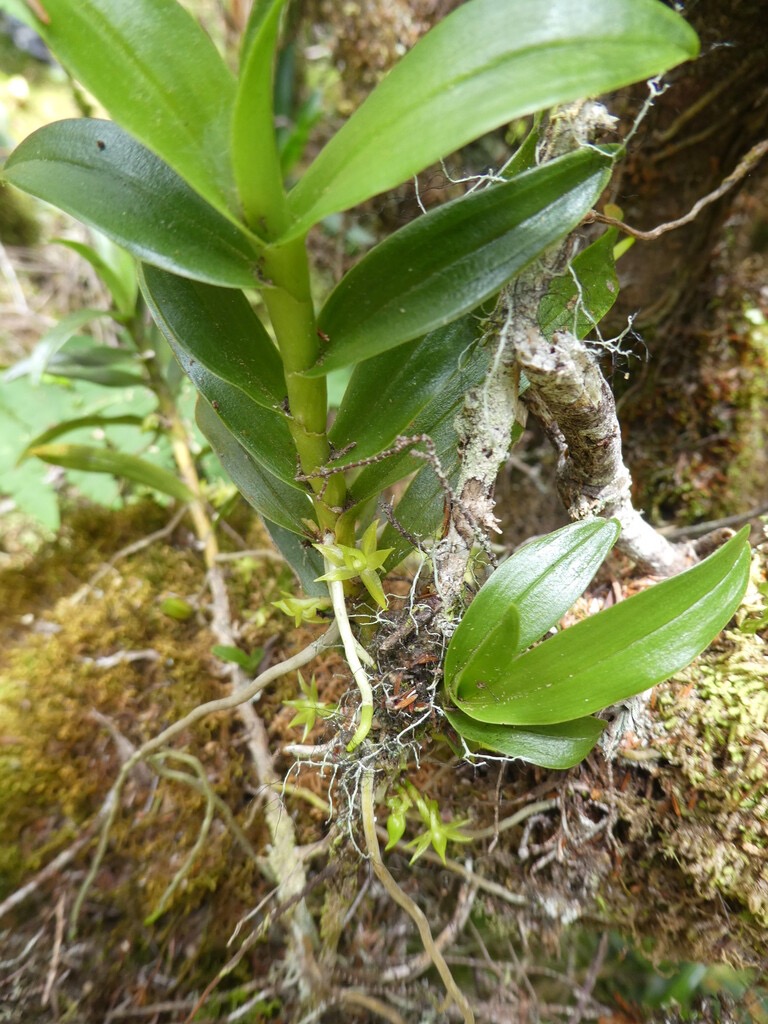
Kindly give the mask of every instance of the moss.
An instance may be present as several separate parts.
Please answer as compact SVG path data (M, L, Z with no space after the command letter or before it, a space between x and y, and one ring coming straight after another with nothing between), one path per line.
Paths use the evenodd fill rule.
M168 521L169 512L149 505L113 513L98 509L69 515L61 538L40 550L21 570L3 572L2 585L8 596L0 685L0 811L0 898L16 888L71 843L99 809L127 753L198 704L226 693L204 613L207 599L202 561L181 525L177 545L168 537L121 561L86 594L82 584L118 550ZM163 963L200 991L227 959L226 943L242 914L268 891L258 863L241 849L220 814L216 813L203 847L154 925L145 924L195 846L205 817L207 801L194 786L137 770L127 783L106 856L97 875L80 922L80 933L89 951L89 994L72 996L76 1020L99 1019L107 998L136 984L141 965ZM259 856L269 840L258 805L253 803L253 772L237 721L230 715L208 717L175 741L174 749L197 758L213 791L223 799ZM284 624L276 612L256 612L288 582L263 562L246 580L234 578L234 614L240 621L252 615L260 621L245 631L255 647ZM183 623L162 613L161 602L171 593L183 595L198 611ZM92 849L77 862L75 876L56 883L70 907ZM33 926L43 907L33 899L22 906L16 927ZM189 765L170 758L165 766L192 775ZM248 541L264 547L264 536L252 534ZM242 972L235 971L230 983L237 984Z
M622 888L632 899L621 910L629 915L622 922L637 935L654 935L658 957L711 961L718 956L740 967L760 962L768 931L768 680L765 639L735 626L725 631L714 646L668 684L655 690L651 747L657 758L650 767L651 788L638 777L636 788L623 796L621 816L629 823L629 839L625 856ZM739 621L764 615L764 600L754 587ZM757 571L764 579L765 551ZM650 897L643 902L634 898L641 891Z

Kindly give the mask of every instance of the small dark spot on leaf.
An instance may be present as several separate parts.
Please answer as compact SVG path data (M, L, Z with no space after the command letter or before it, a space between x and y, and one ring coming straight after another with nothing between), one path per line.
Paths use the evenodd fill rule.
M98 149L103 152L106 148L106 143L102 140L97 140L96 144Z

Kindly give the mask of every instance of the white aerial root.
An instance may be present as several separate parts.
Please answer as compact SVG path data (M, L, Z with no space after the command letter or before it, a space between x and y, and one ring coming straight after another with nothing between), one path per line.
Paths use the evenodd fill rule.
M373 718L373 693L369 677L362 663L361 658L370 666L374 665L373 659L357 641L352 632L345 601L342 581L330 580L328 585L337 625L344 649L346 659L359 691L361 700L359 711L359 720L357 728L347 747L347 751L351 752L362 743L370 731ZM326 572L333 568L326 562Z

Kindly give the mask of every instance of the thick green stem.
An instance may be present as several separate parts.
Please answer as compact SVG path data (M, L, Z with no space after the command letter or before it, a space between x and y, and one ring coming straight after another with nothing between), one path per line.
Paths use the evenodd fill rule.
M346 490L343 474L311 478L312 474L328 463L331 451L326 431L328 410L325 378L308 378L301 375L316 362L321 351L310 287L307 254L303 238L268 249L264 257L263 270L269 284L263 293L283 361L290 414L289 426L296 445L302 472L310 477L316 511L321 529L335 531L344 505ZM349 544L353 538L337 536L337 541Z

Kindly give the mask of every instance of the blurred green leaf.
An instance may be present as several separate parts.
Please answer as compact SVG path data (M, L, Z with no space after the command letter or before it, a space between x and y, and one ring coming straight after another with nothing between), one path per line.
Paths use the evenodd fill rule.
M77 253L91 265L109 290L118 313L125 317L132 315L135 310L138 286L135 261L126 251L112 243L104 237L96 235L100 238L112 248L111 259L94 245L63 238L56 238L51 241Z
M520 727L490 724L477 721L457 709L447 707L443 712L451 726L471 745L502 754L506 757L526 761L545 768L563 770L574 766L585 758L597 742L607 723L589 716L562 723L539 726Z
M31 454L30 450L47 445L51 441L73 431L90 427L96 427L104 429L116 425L127 425L142 426L144 417L128 414L111 416L99 414L94 414L75 418L63 420L31 439L21 453L18 461L21 462Z
M234 79L211 40L187 10L174 0L45 0L46 22L37 21L36 28L59 61L95 96L116 122L164 161L215 208L224 213L236 208L233 177L229 159L230 120L235 91Z
M172 274L145 264L140 269L140 282L144 296L156 322L187 373L192 377L195 362L230 384L239 388L255 402L269 409L282 405L286 392L282 364L276 348L259 319L242 293L233 289L219 288Z
M396 185L479 136L520 116L583 97L600 94L653 76L697 55L697 36L679 15L655 0L549 0L545 8L528 0L471 0L439 23L396 65L322 151L288 197L295 222L290 234L301 234L328 214L346 209Z
M309 532L304 520L312 520L313 513L309 495L287 484L254 460L205 399L199 396L196 409L197 423L235 485L247 500L265 519L303 537Z
M66 314L57 324L43 335L36 344L30 356L14 364L3 375L3 380L9 382L27 375L34 385L38 385L47 369L50 360L76 333L80 328L96 319L111 315L108 311L85 308Z
M712 555L686 571L574 625L523 654L507 660L487 682L466 672L456 690L448 683L454 702L477 720L499 724L523 725L556 723L579 718L652 687L684 667L709 644L736 610L746 589L750 568L749 527L745 527Z
M317 366L307 374L311 376L374 356L454 320L487 299L550 245L573 229L598 198L610 175L610 160L595 149L583 148L525 173L507 183L490 187L435 209L400 229L368 253L342 280L329 297L319 317L320 328L330 339Z
M6 162L3 173L7 180L101 231L139 259L175 273L227 287L253 287L258 250L253 240L197 195L169 166L111 122L93 119L64 120L40 128L17 147Z
M264 653L263 648L256 648L253 652L249 653L235 646L225 645L215 645L210 649L214 655L222 660L236 664L246 672L249 673L255 672L261 662Z
M541 331L549 340L556 331L566 330L581 339L592 331L612 307L620 291L613 250L618 232L615 228L608 230L596 241L572 260L569 271L553 280L539 305L538 318Z
M39 458L44 461L65 468L112 475L119 479L125 479L159 491L183 502L190 502L194 497L187 487L172 473L152 463L133 455L104 448L73 444L46 444L27 449L25 456Z

